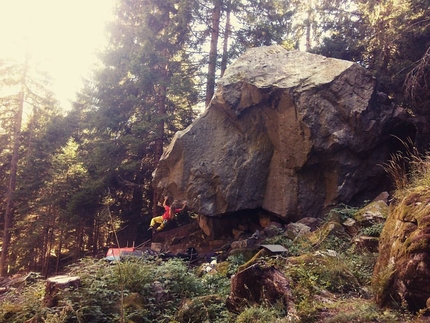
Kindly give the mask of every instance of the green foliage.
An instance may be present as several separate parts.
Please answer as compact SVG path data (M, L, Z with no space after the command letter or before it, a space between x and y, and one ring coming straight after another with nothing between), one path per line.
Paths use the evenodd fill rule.
M377 258L378 254L368 252L361 250L356 250L352 247L346 253L339 255L349 270L362 286L369 286L373 275L373 269L376 263Z
M107 269L100 265L99 270L97 270L92 277L88 274L81 275L81 287L77 290L64 293L63 306L67 304L76 310L68 317L67 322L109 322L114 321L120 317L119 306L121 298L121 294L123 291L116 286L114 287L111 282L110 272L105 270Z
M340 254L346 252L351 246L351 242L349 238L345 235L340 236L334 235L329 235L322 243L319 247L320 250L333 250L337 252L337 254Z
M230 317L234 316L226 310L225 305L225 299L220 297L217 295L208 295L199 297L189 300L185 301L178 314L175 318L180 322L188 323L189 322L212 322L223 323L232 322Z
M358 295L367 296L366 288L361 287L370 285L370 284L377 255L361 250L356 250L349 236L335 230L319 243L317 247L312 247L306 237L300 237L294 241L285 240L281 237L274 237L275 241L283 241L282 243L289 251L296 250L295 257L290 258L284 271L287 276L291 278L291 285L293 296L293 301L296 305L297 314L300 321L313 322L319 319L321 309L327 306L320 301L320 295L331 293L338 295ZM334 211L336 217L344 216L348 217L356 213L356 208L344 207Z
M158 279L163 285L166 291L171 295L175 302L201 294L203 291L201 282L197 278L196 276L189 272L187 265L181 259L172 259L155 267L154 272L154 277Z
M202 279L203 286L206 293L217 294L224 296L228 295L230 291L230 280L231 279L226 276L219 273L214 274L210 273L203 276Z
M235 322L238 323L264 323L283 322L277 319L285 317L285 313L279 311L274 307L270 308L262 306L255 306L246 308L243 312L238 315Z
M233 255L228 257L227 260L229 263L228 271L227 272L227 276L229 277L237 272L238 268L245 263L246 263L246 260L243 254L238 254L240 255Z
M293 34L292 25L292 19L294 11L293 4L290 2L279 0L271 0L262 2L250 1L244 1L237 12L237 17L242 26L235 35L235 41L233 45L233 51L242 52L247 48L254 47L273 45L273 44L284 45L292 50L295 44L291 39L297 34Z
M388 290L392 281L394 273L395 273L395 267L393 264L389 264L389 265L382 269L372 277L372 288L375 296L380 303L386 303L387 291Z
M85 258L80 262L68 268L68 274L81 277L81 286L77 289L67 289L59 294L57 306L48 309L40 302L44 292L44 285L40 283L18 292L6 299L0 308L0 322L22 322L32 318L49 323L82 322L206 322L220 323L241 322L320 322L322 309L330 322L370 322L374 321L383 322L407 321L408 317L396 311L380 311L368 298L367 286L369 287L373 269L377 255L356 249L350 245L346 250L347 241L342 237L330 236L319 246L325 248L301 253L299 257L279 258L260 258L260 260L277 267L289 278L292 297L289 301L295 312L285 314L285 308L279 304L269 307L263 305L246 308L242 313L236 315L228 312L225 306L225 299L230 291L230 280L229 275L236 272L239 266L245 263L245 256L238 254L229 257L219 269L198 277L195 271L180 259L173 259L166 261L156 258L130 259L124 262L112 263ZM376 281L381 283L390 278L378 276ZM324 250L328 247L332 248L330 252Z
M319 302L316 296L327 291L337 294L359 293L361 288L360 282L355 273L351 269L352 265L349 258L336 256L323 255L307 255L300 257L287 267L286 272L287 276L291 277L293 286L292 290L295 301L297 305L297 313L302 320L311 322L317 319L320 310L324 305ZM367 280L371 278L371 273L368 273Z
M281 245L286 248L288 252L288 256L298 256L302 254L310 252L314 249L308 240L305 238L298 237L294 241L282 234L271 237L264 240L264 244L277 244Z
M139 261L128 261L110 264L102 263L92 265L92 270L81 273L83 287L64 297L72 307L77 309L75 314L71 315L72 320L80 320L84 322L110 322L122 316L129 319L133 317L144 317L150 321L160 321L165 317L173 316L180 303L185 299L202 295L204 291L204 284L191 272L183 261L178 259L172 259L166 262L145 260Z
M342 223L349 218L354 218L354 215L359 211L359 207L353 207L343 204L341 204L335 208L331 209L330 211L325 219L327 221L332 221L330 220L336 221L340 223Z
M379 237L381 233L384 226L384 223L375 223L368 227L362 228L359 230L360 234L364 235L365 236L375 237Z
M41 281L25 288L22 287L8 294L6 298L2 300L2 303L0 307L0 323L21 323L41 315L44 309L43 309L41 300L44 294L44 285Z
M383 323L400 322L414 322L411 314L391 311L386 309L384 310L376 306L375 302L359 299L353 302L345 301L329 306L331 308L335 307L336 314L324 321L330 323L368 322L379 322Z

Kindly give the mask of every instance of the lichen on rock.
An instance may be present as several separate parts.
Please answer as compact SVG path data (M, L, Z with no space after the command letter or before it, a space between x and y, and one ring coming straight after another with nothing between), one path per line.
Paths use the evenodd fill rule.
M394 107L374 107L372 102L375 80L365 69L354 63L298 51L287 51L279 45L251 49L230 66L218 83L216 92L208 108L189 128L176 134L171 144L166 149L154 174L154 185L156 190L168 192L179 199L187 199L189 208L198 215L208 217L227 216L238 211L254 209L263 209L287 222L296 221L304 217L318 217L331 207L340 203L348 204L375 197L380 192L385 173L378 165L389 159L392 128L404 121L404 113L393 113Z

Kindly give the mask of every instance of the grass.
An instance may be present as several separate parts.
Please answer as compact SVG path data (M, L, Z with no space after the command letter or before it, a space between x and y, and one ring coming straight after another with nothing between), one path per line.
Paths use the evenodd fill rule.
M258 260L274 266L290 280L291 297L289 303L290 313L281 305L268 306L264 304L245 308L240 314L232 314L226 309L225 300L230 292L230 278L248 259L240 254L232 255L225 261L216 265L215 269L209 273L189 267L187 263L177 259L166 261L155 258L121 262L114 265L88 258L68 268L70 275L81 277L81 286L76 290L64 290L57 307L45 308L40 300L44 293L44 283L37 283L7 295L0 308L0 322L23 322L33 319L37 322L54 323L83 322L154 322L211 322L215 323L252 322L298 323L303 322L413 322L418 319L401 310L383 310L376 306L370 286L377 254L357 249L351 238L336 226L329 226L335 220L331 215L321 233L315 233L313 238L302 236L293 241L280 234L267 240L263 243L279 243L288 249L288 256L265 256ZM336 210L336 215L349 216L354 209L348 207L346 211ZM381 226L374 226L366 230L377 235ZM384 277L379 277L380 288L384 290Z

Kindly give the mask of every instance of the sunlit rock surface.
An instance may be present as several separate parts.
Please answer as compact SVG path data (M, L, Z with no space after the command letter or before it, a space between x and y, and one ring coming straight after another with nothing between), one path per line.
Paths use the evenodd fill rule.
M199 215L208 216L226 215L236 211L261 208L287 220L297 220L306 216L317 217L325 210L336 203L349 203L375 197L385 175L383 169L378 164L385 162L393 148L391 132L402 138L410 131L400 125L404 111L390 106L383 108L373 101L374 79L367 71L354 63L297 51L287 51L278 45L251 49L230 66L218 84L213 100L204 114L185 130L176 134L171 144L165 151L154 175L154 184L157 189L171 194L176 198L188 200L188 207Z

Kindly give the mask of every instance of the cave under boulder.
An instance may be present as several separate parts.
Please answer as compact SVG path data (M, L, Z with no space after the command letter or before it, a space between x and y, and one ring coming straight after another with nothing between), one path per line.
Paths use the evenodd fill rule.
M171 143L165 150L154 174L154 186L161 194L168 193L179 199L186 199L190 210L203 217L224 217L240 211L258 210L272 214L286 222L296 221L305 217L318 217L338 203L353 204L372 199L387 188L382 186L389 183L381 164L388 160L395 147L398 138L414 137L416 128L405 122L407 115L403 109L392 104L382 106L375 94L375 80L365 69L355 63L299 51L289 51L280 46L269 46L250 49L229 67L218 82L215 94L210 104L198 119L186 129L175 134Z

